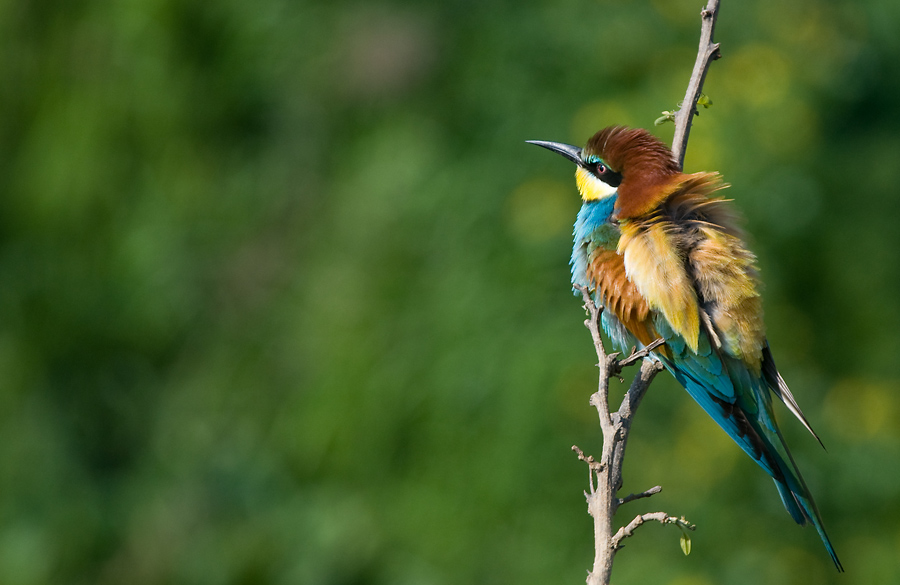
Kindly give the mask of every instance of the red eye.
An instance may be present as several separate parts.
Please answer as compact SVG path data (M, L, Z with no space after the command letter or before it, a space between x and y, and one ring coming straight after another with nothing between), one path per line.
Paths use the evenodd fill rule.
M603 163L598 163L597 166L597 172L598 174L602 174L606 173L608 169L607 168Z

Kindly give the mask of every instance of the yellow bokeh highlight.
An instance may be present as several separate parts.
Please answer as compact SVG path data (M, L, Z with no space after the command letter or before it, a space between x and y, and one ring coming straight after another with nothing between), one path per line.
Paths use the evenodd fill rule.
M900 390L900 380L881 381L855 379L846 379L838 381L825 398L825 413L831 425L849 441L858 442L874 438L882 438L895 437L898 433L898 413L900 413L900 400L897 395Z
M568 235L572 229L580 200L576 191L574 177L569 183L541 178L532 179L523 183L511 192L507 200L507 219L511 232L519 239L526 242L542 242L557 236Z

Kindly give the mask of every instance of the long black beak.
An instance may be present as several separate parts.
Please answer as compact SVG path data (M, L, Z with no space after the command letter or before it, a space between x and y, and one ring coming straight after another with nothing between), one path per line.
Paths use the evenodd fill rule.
M534 144L555 152L561 155L580 166L584 166L585 164L581 157L581 148L566 144L546 141L528 140L527 143Z

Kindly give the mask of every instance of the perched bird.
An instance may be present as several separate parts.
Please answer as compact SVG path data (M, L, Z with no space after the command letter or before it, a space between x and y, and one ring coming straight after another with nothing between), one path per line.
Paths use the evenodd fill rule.
M746 248L729 203L717 193L726 186L717 173L683 174L670 149L647 131L616 126L600 130L581 148L554 142L528 141L558 153L576 164L576 183L583 200L574 228L574 246L571 259L572 283L594 290L594 299L605 307L601 319L603 328L618 349L647 345L661 337L666 343L653 352L701 407L773 478L785 507L797 524L813 523L839 572L844 570L825 531L820 514L778 428L772 408L772 396L777 396L818 440L775 365L765 334L755 256Z

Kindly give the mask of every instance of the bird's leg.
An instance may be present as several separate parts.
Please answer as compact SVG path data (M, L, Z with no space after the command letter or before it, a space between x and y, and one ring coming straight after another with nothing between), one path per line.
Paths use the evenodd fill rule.
M617 362L617 367L620 369L631 365L645 358L650 356L651 352L665 343L665 339L661 338L658 338L640 350L636 350L636 348L632 348L631 354L626 358Z

